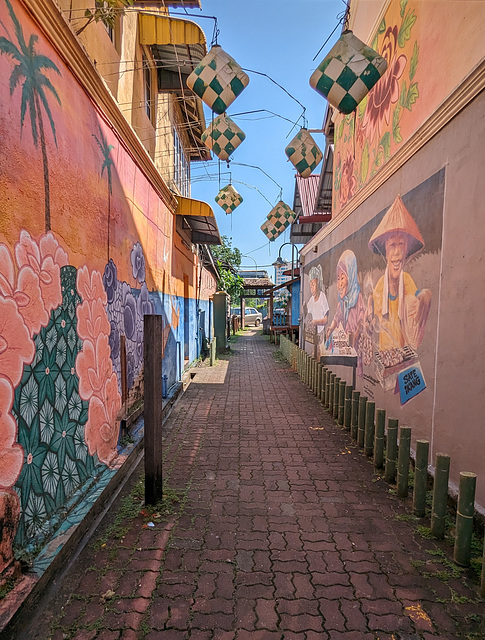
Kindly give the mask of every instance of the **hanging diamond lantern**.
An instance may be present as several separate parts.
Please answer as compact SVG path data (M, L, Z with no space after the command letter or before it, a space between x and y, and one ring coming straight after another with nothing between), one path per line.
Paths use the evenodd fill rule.
M249 83L249 78L235 60L230 56L218 45L214 45L207 55L202 59L187 79L187 86L195 92L214 112L221 114L225 112L229 106L238 96Z
M329 53L317 68L310 78L310 85L328 100L330 104L343 114L350 114L379 80L387 69L387 61L374 50L359 39L349 30L345 30Z
M277 230L267 219L261 226L261 229L266 236L267 236L270 241L274 241L282 232L285 229L279 230Z
M227 160L232 153L241 143L246 137L243 131L225 114L221 114L215 118L201 135L202 142L210 149L222 160Z
M266 220L261 227L263 231L271 241L275 240L288 226L296 220L297 215L293 210L281 200L280 200L270 212L268 215Z
M226 214L230 214L243 202L243 198L232 185L233 184L228 184L220 190L215 199L215 202L224 210Z
M321 151L311 135L306 129L302 128L285 149L285 153L296 169L301 177L306 178L310 176L313 171L323 158Z
M297 216L295 212L286 204L281 200L280 200L270 212L267 217L268 221L274 226L278 229L282 228L283 231L288 226L295 221Z

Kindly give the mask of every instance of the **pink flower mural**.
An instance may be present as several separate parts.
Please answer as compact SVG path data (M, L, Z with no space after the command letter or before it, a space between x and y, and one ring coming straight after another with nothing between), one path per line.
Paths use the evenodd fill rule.
M106 380L101 397L95 396L91 399L85 433L86 441L90 455L97 454L100 461L108 465L112 463L117 454L118 429L116 419L121 404L116 374L113 372L111 376Z
M15 253L17 262L20 269L25 266L29 266L38 276L45 309L48 314L62 303L62 294L60 282L60 267L64 266L66 254L63 250L53 252L53 243L57 242L51 232L43 236L40 241L40 247L31 237L27 231L21 230L20 239L15 248ZM57 258L61 262L55 262Z
M84 340L83 347L76 358L76 371L79 378L79 396L85 400L89 400L88 420L85 427L85 438L90 455L97 454L99 460L107 465L111 465L117 454L118 427L117 415L121 406L121 396L118 389L117 377L113 370L109 340L111 328L106 312L107 296L100 272L90 270L85 266L78 269L77 280L77 288L84 302L77 307L78 335Z
M348 149L346 156L342 164L340 188L339 195L340 205L342 206L346 204L349 199L353 196L357 185L357 181L354 172L354 158Z
M388 27L384 37L381 52L382 56L387 60L388 68L384 75L368 94L368 101L362 124L370 142L379 137L384 123L389 126L392 105L399 101L400 89L399 80L403 73L408 59L404 54L398 55L398 26Z
M18 310L17 304L14 300L0 297L0 375L6 377L14 388L19 384L22 374L24 364L29 363L33 360L35 353L35 348L28 329L23 320Z
M20 445L15 443L17 432L17 425L11 413L13 402L14 392L10 381L0 376L0 488L7 488L14 485L19 475L23 461L23 451Z

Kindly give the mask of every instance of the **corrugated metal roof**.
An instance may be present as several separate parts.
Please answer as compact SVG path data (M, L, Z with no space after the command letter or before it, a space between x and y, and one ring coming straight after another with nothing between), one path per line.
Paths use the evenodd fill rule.
M300 211L293 210L300 215L308 216L313 214L315 205L320 177L319 173L314 175L311 175L307 178L303 178L297 174L296 179L295 199L296 197L296 190L298 191L299 199Z

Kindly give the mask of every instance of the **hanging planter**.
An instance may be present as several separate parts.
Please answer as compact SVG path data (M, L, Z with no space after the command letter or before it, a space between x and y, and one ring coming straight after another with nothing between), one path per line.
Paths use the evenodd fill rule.
M243 131L225 114L221 114L215 118L202 134L201 139L206 146L214 152L214 154L222 160L227 160L234 151L246 137Z
M319 93L329 100L330 104L343 114L351 113L383 75L387 68L387 61L374 50L359 39L349 30L345 30L329 53L317 68L310 78L310 85Z
M230 56L218 45L214 45L210 51L200 62L187 79L187 86L195 92L214 112L221 114L225 112L229 106L238 96L249 83L249 78L235 60Z
M243 198L232 185L233 184L228 184L220 190L215 199L215 202L224 210L226 214L230 214L243 202Z
M324 157L318 146L311 135L306 129L302 128L285 149L285 153L294 166L301 177L306 178L310 176L312 172Z
M261 229L266 236L267 236L270 241L274 241L282 232L285 229L283 229L279 231L267 220L261 225Z

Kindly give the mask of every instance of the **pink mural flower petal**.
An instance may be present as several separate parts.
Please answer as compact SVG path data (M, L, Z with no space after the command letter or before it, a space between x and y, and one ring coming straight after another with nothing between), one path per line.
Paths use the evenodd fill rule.
M106 407L102 399L94 396L89 404L88 419L85 429L85 437L89 452L92 455L96 453L100 461L108 465L110 465L117 454L118 426L116 421L112 422L106 411Z
M82 399L89 400L93 394L93 386L90 377L90 371L96 371L96 357L94 344L89 340L85 340L83 343L83 347L76 357L75 369L79 380L79 394Z
M77 278L77 289L83 301L87 301L100 300L104 306L107 304L107 295L103 283L101 273L97 271L93 271L90 273L87 266L83 266L78 269Z
M37 274L40 270L41 260L40 250L37 244L26 230L21 230L19 242L15 246L15 254L18 266L21 267L27 265L32 267Z
M39 243L41 257L43 259L50 256L59 267L65 266L69 264L68 255L66 251L62 248L52 232L50 231L42 236L41 237Z
M77 327L78 335L83 339L88 339L94 342L101 333L109 336L111 330L105 307L101 300L86 301L77 307L76 312L78 323Z
M49 256L42 261L39 277L43 300L46 311L50 314L51 310L57 308L62 302L62 292L60 278L60 269L59 265L55 264L52 258Z
M10 414L13 403L14 393L12 385L10 381L2 377L0 380L0 487L5 488L12 487L18 479L23 463L23 450L21 446L15 442L17 434L17 425L11 413Z
M9 250L6 244L0 243L0 295L7 297L11 297L13 294L15 275L14 263Z
M39 333L41 327L47 326L49 320L49 316L44 306L41 289L38 277L31 268L27 267L22 267L18 275L17 287L14 296L17 303L19 311L22 316L31 336L35 333Z
M8 299L0 298L0 375L9 379L14 388L19 384L22 375L24 364L32 363L35 353L35 347L28 330L14 300Z

